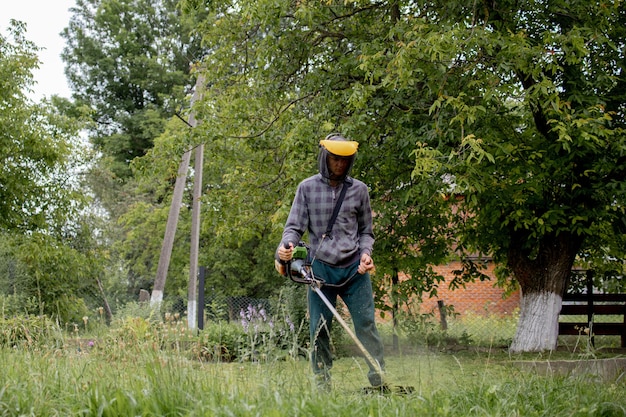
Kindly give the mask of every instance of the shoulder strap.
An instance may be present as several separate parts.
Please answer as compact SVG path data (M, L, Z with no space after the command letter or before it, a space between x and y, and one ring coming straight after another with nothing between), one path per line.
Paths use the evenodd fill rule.
M339 197L336 203L331 217L328 224L326 232L324 233L324 237L327 237L332 240L331 232L339 212L341 206L348 188L351 184L344 180L340 193Z

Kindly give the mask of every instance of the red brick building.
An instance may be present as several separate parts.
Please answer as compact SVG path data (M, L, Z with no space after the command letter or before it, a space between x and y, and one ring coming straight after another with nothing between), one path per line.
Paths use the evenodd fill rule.
M493 315L501 316L510 314L519 308L521 295L519 289L504 298L505 291L501 288L495 286L494 263L489 263L487 269L481 272L493 278L488 281L478 281L466 284L465 288L461 287L453 290L449 289L449 283L454 277L453 271L461 269L460 262L452 262L446 265L435 267L436 271L446 278L445 282L440 283L437 292L437 298L424 298L421 308L423 313L437 311L437 303L440 299L447 306L454 305L454 311L462 315L467 312L488 316Z

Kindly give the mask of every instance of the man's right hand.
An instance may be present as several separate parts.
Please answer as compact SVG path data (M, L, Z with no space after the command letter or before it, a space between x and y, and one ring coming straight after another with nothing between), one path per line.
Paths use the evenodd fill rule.
M292 259L293 255L294 245L290 241L288 245L280 245L277 251L278 256L281 261L286 262L290 261Z

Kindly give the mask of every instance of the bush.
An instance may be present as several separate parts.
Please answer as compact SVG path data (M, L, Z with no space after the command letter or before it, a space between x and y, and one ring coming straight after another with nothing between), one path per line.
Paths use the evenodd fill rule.
M435 317L434 313L419 313L419 306L400 312L398 319L400 331L411 345L420 346L438 346L447 343L447 336L446 331L442 330L438 322Z
M64 343L61 329L54 321L45 316L21 315L17 315L9 318L0 317L0 346L10 347L31 348L49 346L60 346Z
M36 298L32 296L31 297L21 294L0 294L0 305L2 316L7 317L17 315L37 315L40 311L40 304Z
M244 343L245 335L244 329L241 325L222 321L216 322L209 322L199 334L197 342L192 348L192 354L199 359L212 362L230 362L236 360Z
M58 319L59 322L66 325L66 326L75 328L82 325L84 321L84 317L89 317L89 309L83 299L72 295L62 294L55 302L55 308Z
M307 352L305 347L308 342L308 326L306 326L306 305L303 300L303 292L287 292L286 299L281 296L270 313L267 302L252 302L238 312L232 310L232 315L239 315L239 321L211 320L205 323L203 330L190 330L185 316L178 313L164 312L164 306L159 310L154 309L147 303L130 302L115 313L110 330L99 345L108 347L116 346L121 348L140 345L140 349L154 350L173 349L189 354L194 358L215 362L283 360L287 357L305 356ZM296 322L293 316L302 318L300 322Z

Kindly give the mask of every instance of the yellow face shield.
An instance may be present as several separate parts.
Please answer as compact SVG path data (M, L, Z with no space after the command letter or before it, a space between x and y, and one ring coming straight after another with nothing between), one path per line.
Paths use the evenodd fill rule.
M335 140L337 141L329 140L321 140L320 145L326 149L330 153L334 155L346 157L356 154L358 147L358 142L354 141L343 141Z

